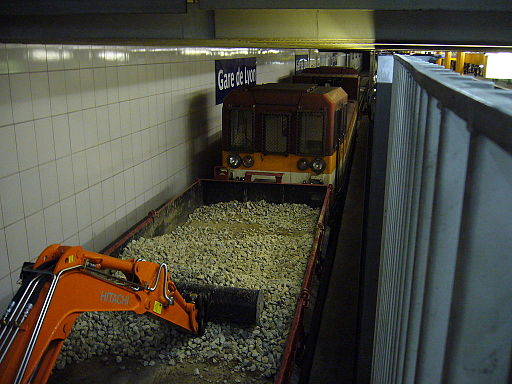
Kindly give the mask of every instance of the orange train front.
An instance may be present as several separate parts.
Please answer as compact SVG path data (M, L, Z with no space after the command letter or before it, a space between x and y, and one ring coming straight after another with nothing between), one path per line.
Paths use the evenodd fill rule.
M321 86L312 84L291 84L271 83L233 90L224 100L222 133L223 163L222 167L216 167L215 178L249 181L273 181L287 183L338 184L343 172L345 157L352 139L357 113L357 102L349 100L345 91L338 87Z

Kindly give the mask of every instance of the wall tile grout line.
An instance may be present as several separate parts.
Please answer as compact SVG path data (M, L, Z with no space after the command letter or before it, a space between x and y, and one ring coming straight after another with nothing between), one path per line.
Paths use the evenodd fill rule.
M10 225L6 225L5 221L3 216L4 231L6 248L7 254L6 256L8 260L10 272L12 276L12 267L13 263L11 259L14 255L10 255L9 246L7 239L7 233L5 230L7 227L12 226L22 220L25 220L25 211L23 203L23 196L21 193L21 198L23 215L21 219L9 224ZM18 175L20 186L21 190L20 163L18 148L18 138L16 132L16 125L13 112L13 118L14 138L16 147L18 168L18 171L12 175ZM9 75L9 84L11 100L11 107L14 111L13 100L13 93L10 74ZM13 292L14 290L13 281L11 276L11 285ZM27 248L28 250L28 237L26 240ZM25 232L26 234L26 224L24 221ZM2 208L2 216L4 210ZM11 250L12 253L12 247Z
M55 160L55 165L57 173L56 183L57 183L58 198L58 202L61 212L60 218L62 230L62 237L64 237L64 226L62 210L62 202L68 198L72 198L74 202L76 212L76 194L63 198L61 194L61 188L58 176L57 159L58 161L57 154ZM66 91L66 97L64 97L64 102L66 105L66 113L57 116L67 115L67 125L68 133L70 129L69 124L69 114L67 102L67 91L66 87L64 87ZM53 117L57 117L52 115L52 131L53 135L54 145L56 148L55 137L55 132L53 122ZM76 213L75 213L74 217L76 226L78 228ZM69 133L69 144L71 149L71 136ZM45 233L48 244L48 234L45 228ZM50 94L50 105L52 105L52 99ZM48 85L50 89L50 82ZM64 156L59 159L65 158ZM48 80L49 82L49 75ZM71 161L71 154L70 159ZM65 80L64 83L65 86ZM52 110L52 108L49 109ZM73 187L74 190L74 184Z
M36 126L34 123L34 134L36 138L36 154L37 164L33 169L37 167L37 171L39 184L39 188L41 200L41 209L43 212L43 221L44 219L44 207L42 195L42 189L41 178L39 170L39 147L37 144L37 137ZM34 212L29 215L26 214L24 209L25 230L26 234L26 239L27 251L30 260L40 255L31 255L30 252L31 252L29 240L29 233L27 223L27 218L37 213L38 212ZM31 90L31 99L32 109L34 104L32 84L32 79L29 75L30 86ZM45 54L45 71L41 71L41 73L48 73L48 67L46 57L46 47L44 48ZM49 78L47 75L48 79L48 96L49 94ZM50 122L52 125L52 134L53 132L53 124L50 117ZM34 121L37 121L39 119L36 119L34 114ZM46 237L46 225L45 227L45 239ZM51 106L49 103L50 111L51 116ZM23 194L22 195L23 202L24 201ZM53 134L52 136L52 142L53 140Z
M55 152L54 126L53 121L51 101L50 88L50 78L51 77L47 76L48 82L48 94L49 98L50 114L49 118L52 129L52 139L54 151ZM38 169L40 185L41 190L41 194L43 194L43 184L41 179L40 166L54 161L56 165L56 157L55 160L51 160L48 162L39 165L39 159L37 164ZM46 224L44 229L45 235L45 240L48 245L48 236ZM44 212L45 206L43 199L42 198L42 208L43 222L45 219ZM38 257L39 255L30 255L30 257ZM28 229L27 231L27 243L28 241ZM46 66L48 69L48 64L46 61ZM57 181L57 191L58 189L58 179ZM47 208L48 208L53 204L49 204ZM45 52L47 52L46 45L45 47ZM60 200L57 202L60 204ZM29 252L31 251L29 246ZM41 252L43 251L41 248ZM60 195L59 198L60 199Z

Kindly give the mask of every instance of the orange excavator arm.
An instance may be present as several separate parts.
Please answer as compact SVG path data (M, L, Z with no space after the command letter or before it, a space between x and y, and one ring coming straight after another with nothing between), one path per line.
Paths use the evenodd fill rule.
M64 342L69 334L76 319L82 313L88 311L131 311L141 314L151 314L171 323L185 331L196 334L200 332L202 319L198 314L198 307L192 302L186 302L171 279L167 266L139 259L124 260L87 251L80 247L74 247L51 245L43 251L35 263L24 266L22 274L23 280L22 286L11 303L2 320L0 331L0 383L46 383ZM121 278L105 273L105 269L123 272L126 278Z

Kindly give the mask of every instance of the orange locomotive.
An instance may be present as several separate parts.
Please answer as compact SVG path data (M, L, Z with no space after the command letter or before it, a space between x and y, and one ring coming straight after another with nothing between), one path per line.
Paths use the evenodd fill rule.
M209 292L219 295L207 309L215 311L218 305L218 317L209 313L208 319L241 322L256 322L262 303L262 292L231 288L194 286L189 292L194 299L188 303L180 293L171 279L167 266L139 259L124 260L88 251L78 246L72 247L55 244L48 247L43 251L35 263L26 263L22 273L23 283L1 321L0 334L0 383L46 383L64 342L70 333L75 321L80 314L87 311L132 311L138 314L150 314L170 323L184 331L199 335L205 318ZM122 271L126 279L107 274L103 270ZM249 308L245 305L252 299Z
M222 136L223 154L223 166L215 168L215 178L249 181L259 180L292 183L303 183L339 185L344 170L346 157L353 139L357 117L357 100L350 100L346 92L341 88L311 84L286 84L267 84L235 89L224 99Z

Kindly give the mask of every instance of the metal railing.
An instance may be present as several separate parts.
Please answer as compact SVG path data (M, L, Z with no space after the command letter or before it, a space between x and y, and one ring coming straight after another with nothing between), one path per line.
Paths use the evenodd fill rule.
M494 89L492 82L477 81L429 63L405 56L396 56L394 66L381 255L372 372L372 383L464 383L507 383L510 377L512 334L512 92Z

